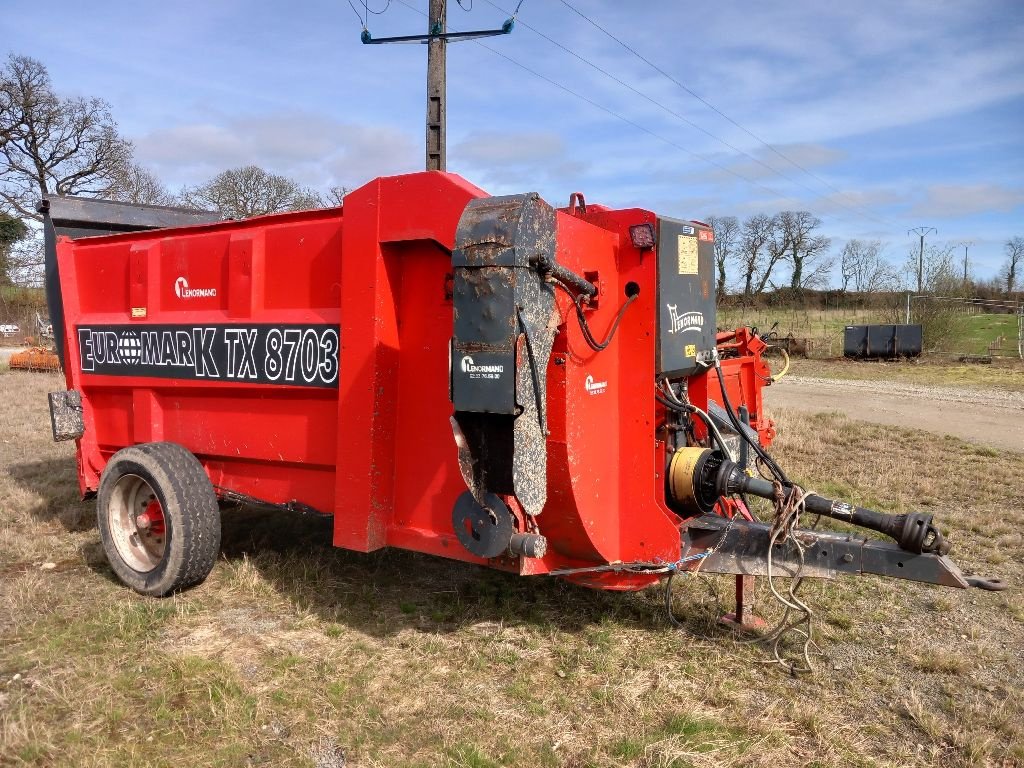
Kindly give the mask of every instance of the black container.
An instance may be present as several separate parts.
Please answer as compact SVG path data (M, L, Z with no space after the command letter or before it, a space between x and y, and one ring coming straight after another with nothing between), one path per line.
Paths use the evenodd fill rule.
M922 325L896 324L898 325L868 325L846 326L844 334L844 356L855 358L880 358L917 357L922 353L923 343Z

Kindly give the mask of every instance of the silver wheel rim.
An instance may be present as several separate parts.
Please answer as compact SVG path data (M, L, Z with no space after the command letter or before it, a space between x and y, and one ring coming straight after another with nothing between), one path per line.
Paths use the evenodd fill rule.
M142 477L128 473L117 480L112 491L107 513L112 539L118 554L129 567L143 573L151 571L157 567L163 558L168 534L162 509L151 486ZM159 514L159 526L141 517L147 512L150 518L154 512Z

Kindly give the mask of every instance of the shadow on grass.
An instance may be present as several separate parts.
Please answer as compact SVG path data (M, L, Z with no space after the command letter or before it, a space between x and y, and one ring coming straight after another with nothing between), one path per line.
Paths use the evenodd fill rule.
M74 459L69 457L47 459L14 464L6 468L10 478L23 490L38 497L40 501L28 507L27 511L40 522L58 522L69 532L87 531L96 527L95 506L92 501L81 501Z
M332 518L226 506L222 515L222 554L218 569L227 566L236 574L244 559L272 589L299 609L312 612L325 622L342 624L376 636L390 635L409 628L432 632L448 632L479 623L523 624L573 632L607 622L647 629L667 628L660 588L643 593L615 593L588 589L547 577L527 577L403 550L389 549L367 554L338 549L332 546ZM91 531L96 528L95 501L80 501L73 459L49 459L12 465L7 471L18 486L43 499L27 511L40 522L59 522L69 532ZM98 539L79 546L80 558L97 575L116 583ZM712 611L689 611L684 607L683 628L703 637L715 631ZM682 586L676 593L687 602ZM686 583L690 588L703 593L703 588Z
M436 633L454 632L464 627L489 622L507 626L524 625L574 633L613 622L616 628L668 629L661 588L639 593L616 593L589 589L544 576L528 577L398 549L389 549L367 554L337 549L331 545L332 519L247 509L231 509L224 512L222 556L235 566L243 557L276 592L290 601L298 610L311 612L325 622L344 625L374 636L388 636L407 629ZM684 608L683 629L704 637L715 632L714 611L689 611Z

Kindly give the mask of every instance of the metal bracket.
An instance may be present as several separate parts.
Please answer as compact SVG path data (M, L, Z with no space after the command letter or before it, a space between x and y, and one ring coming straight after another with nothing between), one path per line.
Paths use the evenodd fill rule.
M982 586L977 579L966 577L948 556L928 553L916 554L902 549L895 544L848 534L811 531L801 528L795 535L804 549L801 575L819 578L833 578L840 574L870 574L960 588ZM715 550L700 562L702 572L729 574L766 575L771 528L767 524L737 520L732 522L718 515L704 515L689 522L682 534L683 556L692 551ZM777 544L773 556L773 574L786 577L796 576L800 565L800 553L794 541Z
M63 441L77 439L83 436L85 430L84 425L81 395L76 389L66 391L48 393L52 432L54 441Z

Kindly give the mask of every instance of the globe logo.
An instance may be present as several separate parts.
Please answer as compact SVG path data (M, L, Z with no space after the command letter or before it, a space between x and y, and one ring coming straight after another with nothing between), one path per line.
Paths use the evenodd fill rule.
M139 363L141 356L141 343L137 334L133 332L129 331L121 336L118 345L118 352L123 362L129 364L134 365Z

